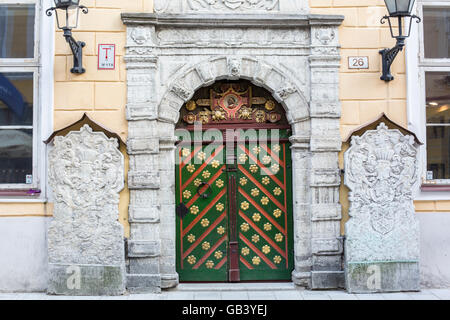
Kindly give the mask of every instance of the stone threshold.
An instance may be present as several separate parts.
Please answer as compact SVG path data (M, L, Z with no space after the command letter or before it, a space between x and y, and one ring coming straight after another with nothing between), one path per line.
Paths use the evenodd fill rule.
M188 292L207 291L209 292L214 291L220 292L227 291L302 291L306 289L297 286L291 282L283 283L265 282L263 283L185 283L179 284L177 288L168 290L164 290L168 292L173 291L190 291Z

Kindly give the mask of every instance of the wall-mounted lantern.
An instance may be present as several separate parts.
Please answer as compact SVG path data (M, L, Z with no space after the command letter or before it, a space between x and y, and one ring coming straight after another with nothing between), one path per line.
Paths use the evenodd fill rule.
M390 68L399 51L402 51L405 44L405 39L409 37L411 32L412 20L416 19L417 24L421 22L421 18L415 15L411 15L415 0L384 0L390 16L385 16L381 19L381 23L384 24L386 20L388 21L392 38L397 40L395 47L388 49L381 50L380 53L382 56L382 73L381 80L390 81L394 79L390 72ZM391 22L391 18L398 18L398 34L395 34ZM409 24L408 22L409 17Z
M89 13L88 12L88 8L79 4L81 0L54 0L56 6L49 8L46 12L47 16L52 16L52 11L56 11L56 16L57 24L58 28L64 31L64 36L69 44L73 54L74 60L74 65L70 72L74 73L81 74L85 72L85 70L82 66L82 49L85 45L85 43L80 41L76 41L72 36L72 32L71 30L78 27L78 22L80 10L85 14Z

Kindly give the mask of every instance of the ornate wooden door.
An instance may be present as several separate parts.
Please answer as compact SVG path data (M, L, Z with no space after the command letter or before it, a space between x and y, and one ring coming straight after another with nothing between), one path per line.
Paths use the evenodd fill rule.
M181 281L224 281L290 280L293 267L291 164L289 137L290 130L281 106L269 98L270 94L249 84L220 83L211 88L203 89L183 108L178 128L188 129L190 142L183 141L178 145L176 170L177 242L177 269ZM204 136L198 139L198 134L203 135L203 131L195 133L194 124L203 124L203 129L214 128L222 134L223 140L205 141ZM199 109L199 105L211 107Z
M292 222L291 162L289 144L285 139L280 139L280 142L272 143L271 142L256 144L247 143L238 145L238 187L237 198L239 213L237 221L239 232L239 246L240 280L289 280L293 269Z

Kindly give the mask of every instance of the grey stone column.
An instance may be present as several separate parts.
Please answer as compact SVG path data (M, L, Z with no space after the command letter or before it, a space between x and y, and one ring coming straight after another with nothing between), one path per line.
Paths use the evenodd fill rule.
M329 21L327 25L322 22L311 20L311 54L310 58L311 78L311 100L310 104L311 122L311 142L310 149L312 154L311 159L310 177L311 207L311 236L312 259L311 286L314 289L322 289L344 287L344 278L342 262L343 245L340 234L341 207L339 200L340 172L338 162L338 154L341 149L341 139L339 129L340 124L341 108L338 92L339 86L338 74L340 65L338 34L337 27L341 21Z

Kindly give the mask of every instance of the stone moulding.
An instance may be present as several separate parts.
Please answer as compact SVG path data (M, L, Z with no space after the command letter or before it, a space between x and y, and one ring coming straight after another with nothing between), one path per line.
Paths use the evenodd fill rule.
M345 184L349 187L350 219L346 224L345 258L346 270L346 286L348 291L354 293L405 291L415 291L420 289L419 284L420 277L419 268L419 225L415 215L413 200L413 188L419 181L419 167L418 152L419 144L412 135L404 135L397 129L390 129L382 121L375 130L368 130L361 136L352 136L351 146L345 153Z
M134 13L122 13L122 19L127 28L126 62L129 93L142 91L142 95L128 94L127 117L129 121L130 165L130 220L131 236L128 247L134 250L129 258L127 284L129 291L144 292L158 292L178 285L175 261L175 176L175 127L183 104L191 98L197 89L210 85L219 80L245 79L270 91L275 99L283 106L293 131L292 141L293 179L295 269L292 273L292 281L297 285L318 289L342 287L344 278L342 267L342 240L339 233L341 214L338 193L340 183L338 157L341 146L339 127L340 104L338 95L339 51L338 27L343 20L344 16L308 15L306 10L287 10L287 2L283 0L280 4L280 11L275 14L264 13L252 14L247 13L231 14L207 12L174 11L170 7L158 9L156 14ZM142 74L149 75L152 88L139 82ZM159 148L149 143L136 143L145 139L159 141ZM324 208L329 214L317 212L312 216L311 208ZM138 124L153 128L152 132L138 129ZM150 249L157 241L161 251ZM306 1L293 2L289 4L301 3L304 8ZM328 92L323 89L324 82L329 88ZM302 12L298 16L291 12Z

